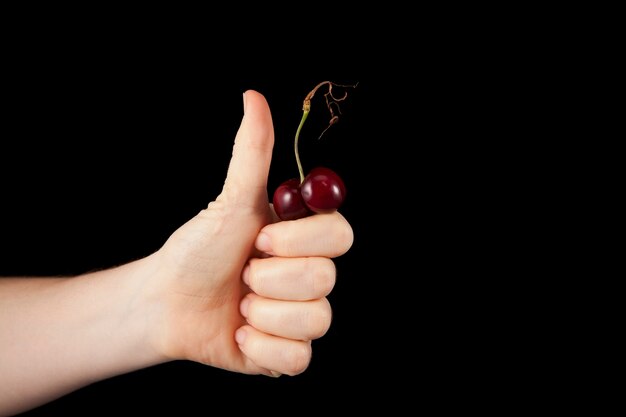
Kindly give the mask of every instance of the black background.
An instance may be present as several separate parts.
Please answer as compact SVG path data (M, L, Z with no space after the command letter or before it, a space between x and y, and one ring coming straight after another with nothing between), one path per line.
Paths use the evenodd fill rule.
M312 365L302 376L274 379L234 374L187 362L169 363L96 383L24 415L83 415L95 412L143 412L174 410L183 415L207 414L234 395L233 411L243 408L283 411L322 408L338 399L342 405L367 409L378 401L391 408L400 400L422 410L427 402L440 409L477 403L481 408L515 389L510 382L528 362L528 348L518 354L517 345L526 346L507 310L526 315L534 306L515 304L521 291L541 292L543 287L526 283L543 269L528 270L542 238L532 216L540 216L546 203L532 199L549 139L561 126L547 134L534 120L550 120L558 101L544 99L546 63L527 58L495 23L509 26L509 18L472 18L463 10L447 8L441 16L421 13L418 20L379 31L378 22L389 22L377 7L375 19L367 19L348 13L332 22L361 21L365 27L355 30L295 29L266 43L250 34L236 49L209 33L206 20L176 33L172 19L135 18L157 26L154 30L138 28L133 36L123 36L123 23L96 27L97 35L88 37L89 19L80 20L81 29L56 23L46 34L25 24L11 32L3 51L0 144L0 276L71 275L128 262L156 251L173 231L213 200L221 190L241 112L241 92L252 87L266 95L273 113L276 141L268 188L270 192L282 181L297 174L292 154L292 138L301 114L301 99L318 81L361 82L343 108L344 118L319 142L314 139L328 120L319 96L302 138L301 149L305 169L324 164L342 174L349 191L343 211L356 232L353 250L337 260L338 282L330 297L334 311L333 324L327 336L315 342ZM286 37L302 41L305 49L281 48L274 44ZM220 47L239 55L233 59L220 56ZM289 65L278 63L273 56L295 61ZM326 33L337 37L332 42L320 38Z
M382 399L381 388L398 383L395 374L414 376L413 367L426 367L412 338L425 330L423 315L415 326L419 302L410 286L421 275L415 263L422 257L412 229L420 224L413 200L427 182L418 178L420 154L407 166L404 157L409 151L404 144L419 137L410 119L401 122L410 126L401 137L392 133L398 103L387 101L395 87L384 81L355 75L320 74L322 78L212 78L188 61L175 68L160 69L158 62L141 66L120 58L112 62L92 61L51 71L28 66L16 77L0 155L2 254L0 276L71 275L121 264L147 255L158 249L173 231L207 205L221 190L242 113L242 92L251 88L265 94L272 111L276 140L268 187L270 192L284 180L298 175L293 153L293 136L301 115L302 99L323 78L345 84L360 82L343 105L341 119L319 142L317 138L330 118L319 92L301 138L301 156L306 170L319 165L331 167L343 177L349 191L343 211L355 230L355 244L349 253L336 260L339 281L330 297L334 313L332 328L324 338L314 342L314 357L308 370L300 376L275 379L234 374L189 362L169 363L98 382L24 415L85 415L95 410L110 412L175 409L187 414L215 412L211 404L234 393L247 396L237 407L261 404L270 411L274 405L292 401L306 404L306 408L324 407L317 399L365 402ZM397 226L398 215L407 218L400 230Z

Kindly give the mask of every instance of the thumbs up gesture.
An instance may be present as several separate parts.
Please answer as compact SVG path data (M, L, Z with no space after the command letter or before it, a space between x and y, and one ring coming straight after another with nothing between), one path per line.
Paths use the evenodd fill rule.
M208 207L177 230L160 250L145 260L151 278L144 281L141 293L150 308L146 315L150 343L164 360L187 359L236 372L277 376L281 374L295 375L307 369L311 356L311 341L324 335L331 323L331 307L326 298L335 283L335 268L331 259L344 253L350 248L353 238L352 228L339 212L311 216L298 220L279 222L268 201L267 180L272 154L274 135L270 110L263 96L253 90L244 93L244 115L235 140L232 157L222 192Z

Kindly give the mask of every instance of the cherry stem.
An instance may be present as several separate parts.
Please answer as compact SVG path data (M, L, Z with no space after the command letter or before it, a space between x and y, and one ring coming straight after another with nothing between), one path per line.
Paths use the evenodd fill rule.
M305 178L302 165L300 160L298 148L299 138L300 133L309 113L309 110L305 109L303 112L302 118L296 132L294 144L295 155L298 168L300 177L300 184L302 184ZM309 109L310 109L310 101L309 103Z

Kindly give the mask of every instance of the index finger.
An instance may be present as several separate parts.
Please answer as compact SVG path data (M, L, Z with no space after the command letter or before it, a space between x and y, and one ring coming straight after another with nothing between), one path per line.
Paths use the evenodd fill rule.
M344 217L337 212L326 214L318 214L297 220L277 222L266 226L260 231L255 243L256 249L271 255L286 257L299 257L316 256L333 258L341 255L348 251L352 244L354 237L352 228Z

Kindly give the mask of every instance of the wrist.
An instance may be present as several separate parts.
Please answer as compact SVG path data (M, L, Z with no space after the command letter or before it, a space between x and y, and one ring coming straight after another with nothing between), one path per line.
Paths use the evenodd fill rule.
M167 361L155 347L154 341L155 327L155 305L149 296L154 267L154 263L151 256L114 268L68 279L65 284L71 287L67 293L83 293L81 304L74 314L83 315L82 320L85 331L81 338L92 347L84 347L77 351L90 353L88 360L92 368L89 383L108 377L132 371Z
M123 288L123 295L118 306L119 318L126 328L126 333L132 337L137 361L152 365L172 360L163 347L163 322L166 308L163 302L163 295L159 286L160 280L159 276L160 270L159 251L149 256L120 267L128 269L122 274L126 276Z

